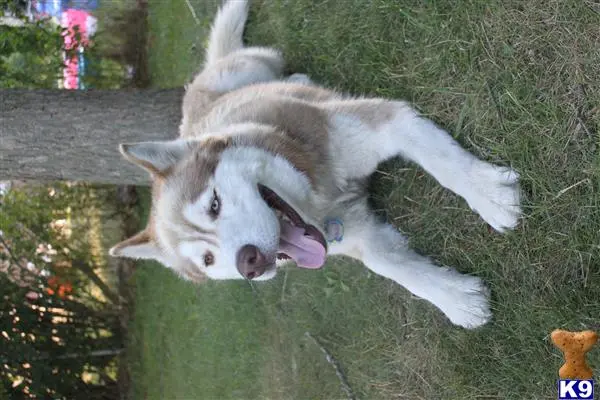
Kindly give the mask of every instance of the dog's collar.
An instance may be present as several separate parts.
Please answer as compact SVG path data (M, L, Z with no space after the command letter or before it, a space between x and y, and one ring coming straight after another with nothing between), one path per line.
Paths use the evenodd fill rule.
M341 242L343 238L344 232L344 227L342 221L338 218L327 218L324 225L325 234L327 242L332 243Z

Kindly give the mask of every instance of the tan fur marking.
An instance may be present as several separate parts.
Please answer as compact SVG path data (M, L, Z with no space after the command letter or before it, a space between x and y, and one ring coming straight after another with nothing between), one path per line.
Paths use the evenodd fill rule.
M124 240L113 247L117 252L121 249L131 246L135 246L145 244L150 242L151 238L148 230L144 229L133 236L129 238Z
M326 113L309 103L294 98L277 96L269 97L256 101L251 92L244 101L236 98L236 112L227 115L227 125L250 123L272 128L268 131L252 132L231 136L231 146L246 146L257 147L282 156L292 163L298 170L304 172L314 185L321 174L321 168L326 168L328 156L328 122ZM213 121L221 121L223 117L222 107L230 108L228 94L218 101L223 101L222 106L215 107L206 117L206 123L209 128ZM237 92L244 92L243 88Z
M133 156L129 151L130 145L126 144L122 144L119 146L119 150L123 157L132 163L137 165L145 169L153 175L161 175L161 172L153 165L145 160L143 160Z
M171 225L187 228L188 234L196 240L201 240L214 247L218 247L218 242L215 231L200 227L187 220L183 214L181 205L194 203L200 195L207 190L207 185L217 166L222 150L226 148L228 140L217 138L210 138L196 143L188 157L173 169L169 175L160 180L156 180L155 189L152 225L156 228L158 207L162 207L160 211L160 217L169 221ZM162 226L161 231L167 246L173 249L177 247L178 242L184 239L181 234L166 226ZM177 187L177 198L171 200L167 205L160 198L162 190L169 190L170 187Z

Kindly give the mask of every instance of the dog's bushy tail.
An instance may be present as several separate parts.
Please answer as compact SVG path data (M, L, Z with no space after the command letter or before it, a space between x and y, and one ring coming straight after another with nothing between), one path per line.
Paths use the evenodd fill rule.
M248 0L228 0L220 9L216 16L212 26L208 45L206 52L205 65L207 66L216 62L231 53L243 47L242 37L245 24L248 14Z

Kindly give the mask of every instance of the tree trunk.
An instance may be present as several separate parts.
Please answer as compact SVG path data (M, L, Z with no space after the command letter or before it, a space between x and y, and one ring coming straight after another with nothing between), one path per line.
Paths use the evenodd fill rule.
M0 90L0 178L7 180L58 180L85 181L97 183L146 185L150 182L146 172L124 160L118 152L118 143L154 140L166 140L176 138L181 117L181 103L183 88L160 90L98 90L80 91L58 90Z

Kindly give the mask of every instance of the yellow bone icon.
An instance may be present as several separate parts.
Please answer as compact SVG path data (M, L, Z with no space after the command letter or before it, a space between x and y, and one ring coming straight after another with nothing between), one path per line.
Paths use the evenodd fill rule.
M559 370L559 375L561 379L591 379L593 376L593 371L586 362L585 355L594 345L597 342L598 336L596 332L590 330L578 332L572 332L558 329L551 332L551 339L555 346L563 352L565 362Z

